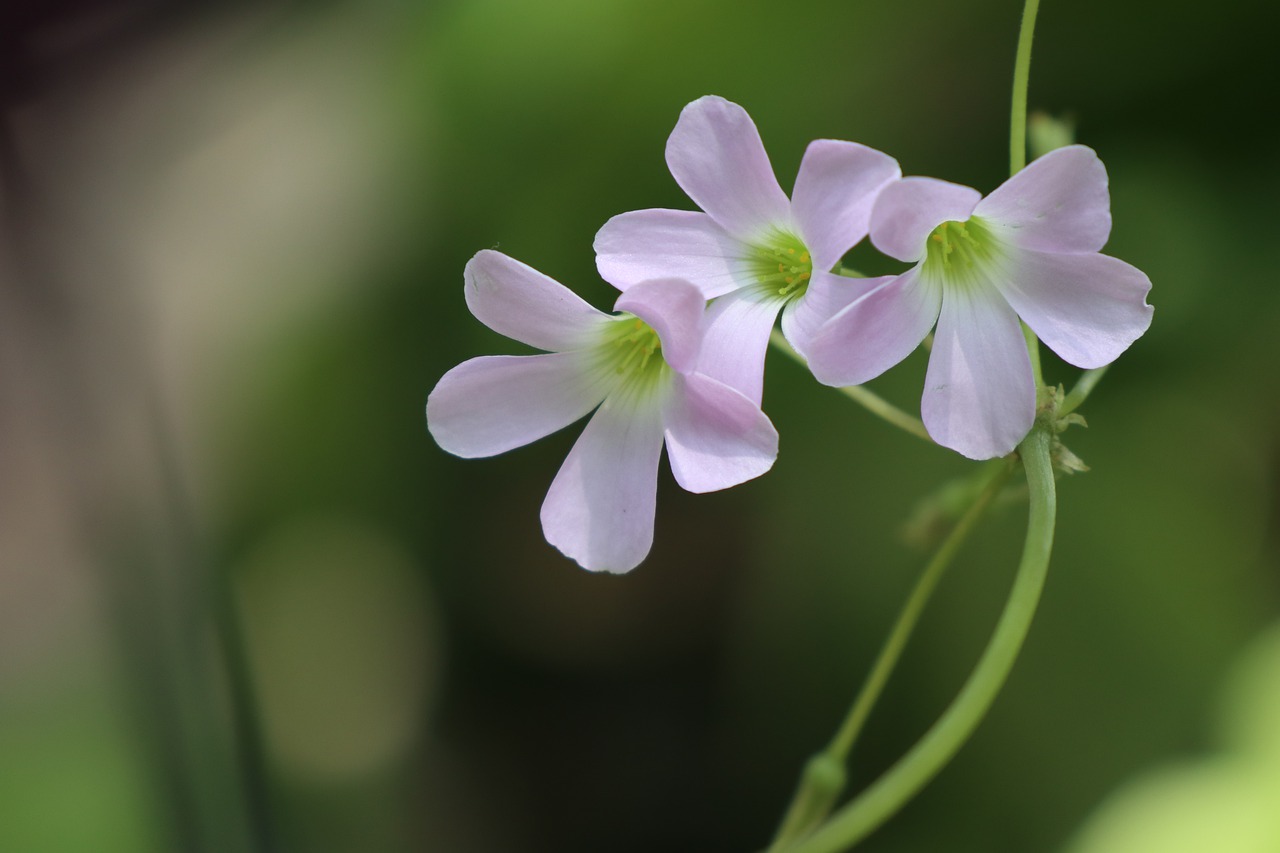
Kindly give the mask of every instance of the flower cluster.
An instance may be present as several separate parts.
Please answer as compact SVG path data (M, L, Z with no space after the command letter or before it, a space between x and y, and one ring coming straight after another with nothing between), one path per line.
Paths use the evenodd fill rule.
M936 326L922 400L922 420L934 441L976 460L1008 454L1033 426L1036 392L1023 323L1069 364L1097 368L1117 358L1150 325L1149 280L1137 268L1099 253L1111 232L1106 169L1091 149L1074 144L1037 159L986 197L972 189L930 178L904 177L893 157L853 142L813 141L804 154L791 198L779 186L754 123L739 105L710 95L685 106L666 148L670 173L701 211L653 209L627 212L608 220L595 239L600 276L621 291L613 316L601 313L546 276L493 250L476 254L464 273L467 306L486 326L547 353L475 358L446 373L427 400L428 427L442 448L463 457L489 456L524 445L595 412L555 479L541 508L546 539L588 569L627 571L643 560L651 546L658 461L664 444L676 482L694 493L727 488L765 473L777 456L777 433L761 410L765 349L780 312L783 333L820 382L838 387L866 382L905 359ZM883 254L914 266L897 276L858 278L841 274L841 258L865 237Z

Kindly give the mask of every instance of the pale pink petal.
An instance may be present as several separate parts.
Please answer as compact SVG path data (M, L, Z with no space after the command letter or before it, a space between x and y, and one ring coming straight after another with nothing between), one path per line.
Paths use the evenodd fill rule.
M808 146L801 163L792 196L792 211L801 238L810 252L815 270L830 271L852 247L867 236L871 210L879 190L902 173L893 158L874 149L856 143L831 140L816 140Z
M671 468L676 481L689 492L702 493L728 488L759 476L771 468L778 453L778 434L759 406L737 391L705 375L693 374L675 379L664 417L666 445Z
M1072 145L1049 152L1024 168L983 199L973 211L974 215L1002 226L1000 236L1018 247L1049 252L1091 253L1099 251L1106 244L1111 228L1107 172L1093 150L1081 145Z
M924 257L927 237L934 228L946 221L965 221L970 217L981 198L981 194L971 188L931 178L908 177L891 183L881 190L873 207L870 220L870 238L876 249L901 261L914 262Z
M1056 254L1024 251L1011 254L1007 266L994 282L1016 312L1046 344L1067 362L1088 369L1109 364L1145 332L1151 323L1153 308L1144 301L1152 283L1145 274L1123 261L1101 254Z
M689 280L701 289L705 298L709 299L738 288L741 284L734 276L751 250L730 235L706 214L699 211L650 209L624 213L613 217L597 233L594 244L597 267L602 278L620 290L625 290L639 282L651 279L677 277Z
M937 319L942 301L941 289L921 279L917 268L896 277L890 279L837 314L822 327L809 345L808 360L811 371L821 383L837 387L861 384L874 378L906 358L919 346Z
M739 391L757 405L761 404L765 356L771 332L782 304L782 298L772 298L748 291L739 291L718 298L710 303L707 312L706 329L697 370Z
M680 279L661 279L642 282L625 291L615 303L615 310L632 313L653 328L661 341L663 359L675 370L682 373L692 370L702 343L706 301L699 290L688 282Z
M674 178L694 202L731 235L749 244L770 231L790 228L790 202L778 183L755 125L742 107L717 96L706 96L685 106L665 148L667 163Z
M782 313L782 330L791 346L806 357L811 341L825 323L850 304L891 279L891 276L872 278L856 278L815 271L804 294L799 298L788 302Z
M572 350L591 343L599 324L609 319L607 315L591 306L561 284L528 266L494 250L483 250L475 255L464 268L465 296L469 310L486 326L510 338L540 349L551 351Z
M660 402L637 405L634 397L624 401L612 396L601 405L570 452L551 485L541 509L541 521L546 540L587 569L595 571L626 572L638 565L650 551L654 524L657 474L663 439Z
M555 353L529 356L486 356L465 361L445 374L427 398L426 415L430 433L444 450L465 458L491 456L532 442L580 419L601 402L609 387L591 371L585 353Z
M1031 428L1034 419L1035 391L1028 353L1017 316L996 291L981 287L947 289L944 299L927 370L921 416L930 436L938 443L973 459L986 459L1010 453Z

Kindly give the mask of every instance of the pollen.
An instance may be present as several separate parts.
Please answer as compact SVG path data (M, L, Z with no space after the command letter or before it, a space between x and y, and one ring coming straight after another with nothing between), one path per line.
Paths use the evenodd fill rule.
M782 297L795 298L802 294L812 276L812 261L809 251L794 234L776 232L762 244L756 247L754 257L750 259L757 285L765 292L775 294Z

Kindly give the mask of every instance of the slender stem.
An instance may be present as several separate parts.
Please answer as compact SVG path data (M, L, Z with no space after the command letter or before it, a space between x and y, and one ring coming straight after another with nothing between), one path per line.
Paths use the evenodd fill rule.
M1011 456L1002 461L989 472L987 482L974 502L960 519L930 561L903 609L859 696L828 750L843 757L850 751L887 681L934 589L967 538L1012 474L1015 458Z
M779 851L824 819L844 786L844 763L900 657L932 593L954 557L1008 480L1013 471L1015 459L1011 455L983 472L986 481L976 498L946 538L920 576L841 727L824 751L812 757L804 769L799 786L769 851Z
M1056 509L1056 496L1050 456L1050 435L1048 427L1039 423L1018 447L1026 470L1030 494L1028 529L1017 577L994 634L970 678L953 703L919 742L877 781L812 834L787 849L792 853L832 853L850 848L889 819L944 767L969 737L986 714L1006 680L1028 632L1045 580L1053 540Z
M1026 0L1016 52L1011 108L1010 131L1010 175L1017 174L1026 164L1027 97L1033 34L1040 0ZM1039 339L1024 323L1023 330L1030 358L1036 391L1044 386L1039 355Z
M1021 170L1026 163L1027 95L1033 34L1040 0L1026 0L1019 36L1015 62L1011 112L1010 143L1010 173L1014 174Z
M1079 408L1106 373L1109 364L1102 367L1085 371L1080 377L1076 384L1066 396L1057 411L1058 417L1063 417Z
M877 395L863 386L844 386L836 389L891 424L928 442L933 442L922 422ZM802 365L806 364L804 357L794 350L779 331L775 329L771 336L770 341L773 346Z
M1039 397L1040 391L1044 386L1044 382L1041 364L1039 340L1035 333L1024 323L1022 323L1023 334L1030 359L1034 386L1037 391L1037 406L1040 401Z

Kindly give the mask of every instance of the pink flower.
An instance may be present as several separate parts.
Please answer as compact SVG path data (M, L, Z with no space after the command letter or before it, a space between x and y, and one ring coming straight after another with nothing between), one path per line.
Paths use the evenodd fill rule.
M937 323L922 399L922 420L935 441L974 459L1008 454L1031 428L1035 414L1036 389L1019 318L1063 360L1086 369L1109 364L1150 327L1153 309L1144 301L1151 285L1147 275L1122 261L1099 253L1111 231L1106 169L1091 148L1074 145L1045 154L984 198L974 189L928 178L909 177L892 183L881 192L870 217L871 242L885 254L916 265L846 307L826 323L811 342L807 356L816 378L831 386L856 385L872 379L910 354Z
M587 569L626 572L640 563L650 550L653 534L658 461L665 441L673 476L684 489L700 493L726 488L761 475L771 467L777 453L777 432L757 404L724 384L694 371L704 330L705 300L693 284L671 279L639 283L621 295L614 306L620 316L597 311L559 283L496 251L480 251L464 271L466 303L474 315L489 328L548 353L535 355L477 357L451 369L428 397L426 416L433 438L448 452L467 458L490 456L528 444L595 411L550 487L540 514L546 540Z
M698 369L738 389L759 404L761 398L764 359L770 333L781 309L784 335L801 354L822 322L881 281L841 277L831 273L845 253L867 234L869 213L877 191L901 174L895 159L851 141L818 140L807 146L791 200L779 186L754 123L740 105L709 95L686 105L668 141L665 158L678 185L706 212L653 209L624 213L609 220L596 236L597 265L602 277L623 291L652 278L679 277L693 282L711 302L708 329Z

